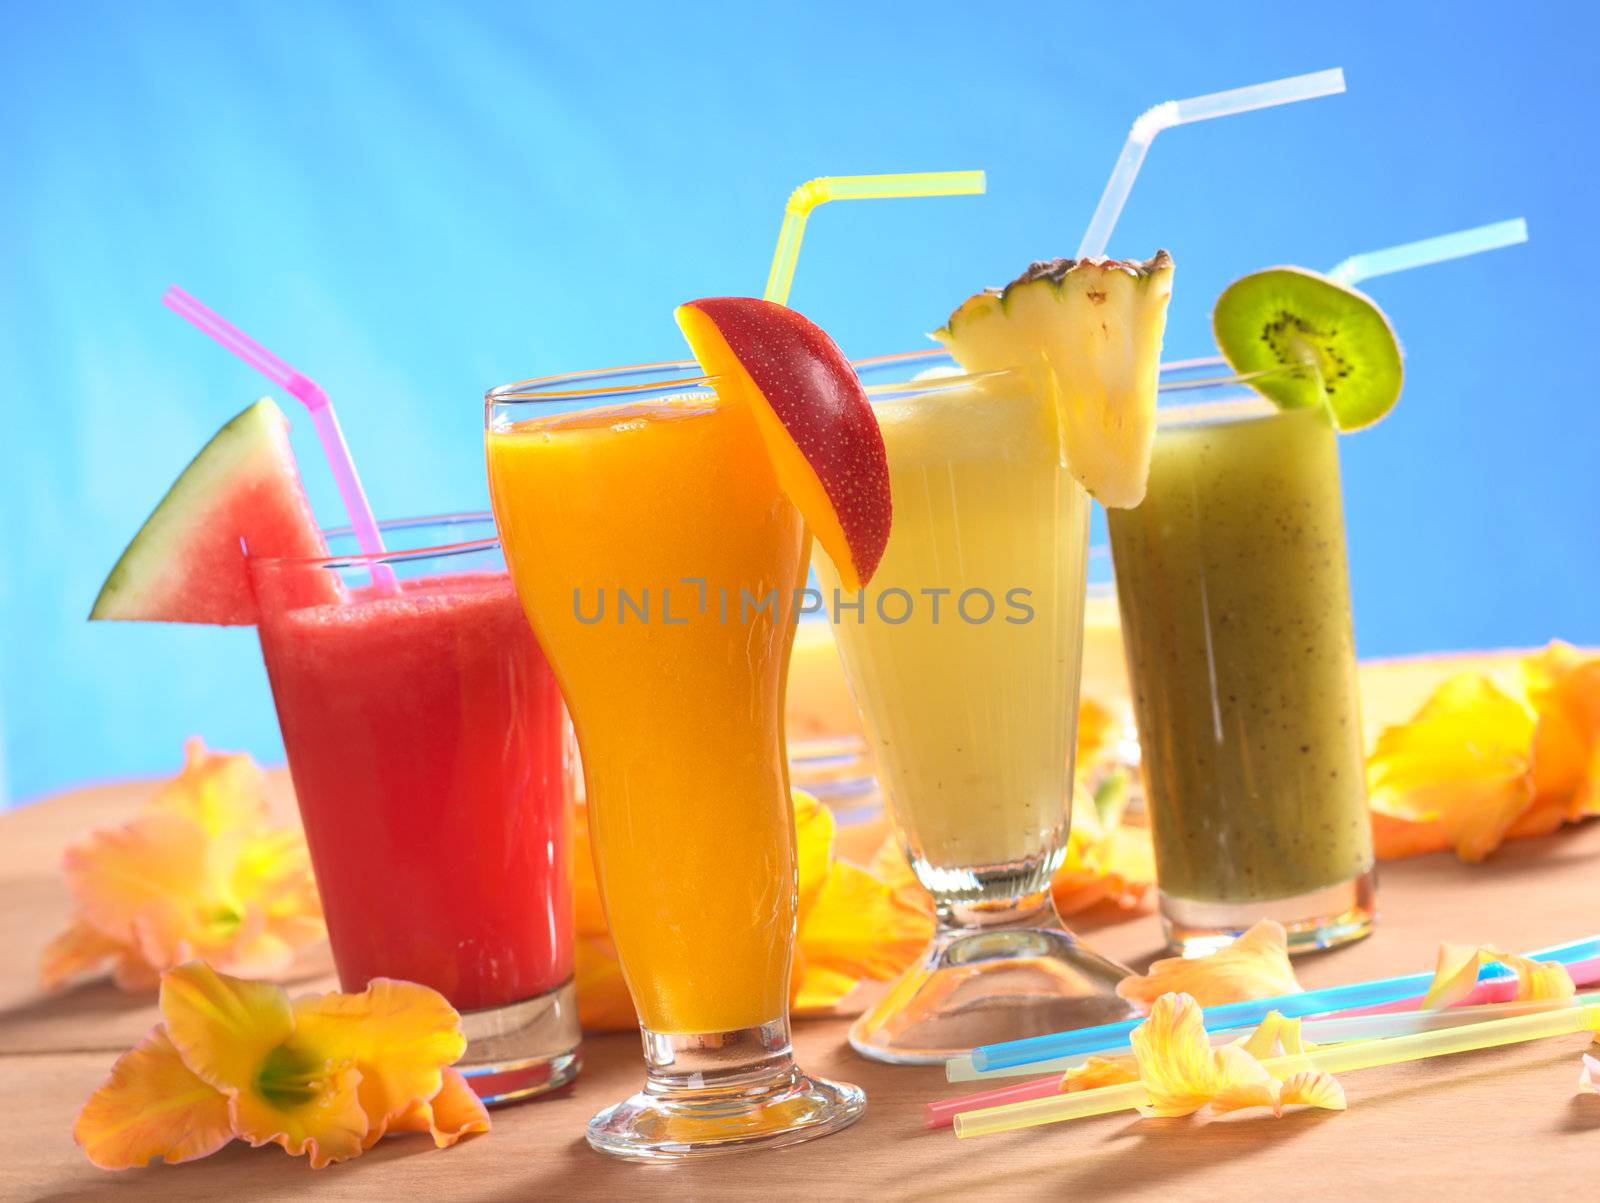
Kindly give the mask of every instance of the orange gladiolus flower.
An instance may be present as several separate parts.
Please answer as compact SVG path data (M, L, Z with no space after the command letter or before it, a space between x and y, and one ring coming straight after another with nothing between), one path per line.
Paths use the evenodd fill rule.
M299 948L324 938L325 930L302 831L296 826L276 826L271 819L264 774L249 756L210 753L197 736L187 742L184 770L158 790L139 814L123 826L97 831L68 850L64 858L65 877L79 909L68 927L45 951L40 977L52 989L76 974L112 962L114 979L124 990L153 989L162 971L199 957L230 973L255 978L276 976L288 970Z
M891 885L870 872L833 856L834 820L831 810L798 789L794 796L799 886L797 919L798 939L791 981L791 1009L797 1015L827 1013L840 1005L863 980L889 980L902 972L931 940L931 912L912 904ZM580 807L576 831L575 911L577 920L576 983L581 1023L586 1030L632 1030L638 1022L607 927L590 851L585 809Z
M1172 957L1155 961L1145 975L1130 976L1117 985L1117 994L1136 1005L1149 1008L1166 995L1177 991L1193 997L1202 1007L1301 992L1288 957L1286 931L1277 922L1263 919L1235 940L1212 953L1194 958Z
M362 994L331 993L293 1001L276 985L225 976L198 961L169 971L161 977L161 1024L116 1063L107 1082L91 1096L78 1117L73 1134L92 1162L108 1170L143 1166L156 1157L171 1164L206 1156L234 1139L277 1144L293 1155L308 1155L313 1169L356 1156L390 1132L430 1132L438 1148L450 1145L467 1133L489 1130L487 1110L451 1065L466 1049L457 1014L437 991L411 983L376 978Z
M1368 776L1377 853L1387 859L1453 847L1464 860L1481 861L1506 839L1548 833L1569 822L1600 814L1600 657L1585 656L1566 644L1556 643L1520 662L1517 692L1509 692L1482 674L1461 674L1444 681L1410 722L1383 731L1368 762Z

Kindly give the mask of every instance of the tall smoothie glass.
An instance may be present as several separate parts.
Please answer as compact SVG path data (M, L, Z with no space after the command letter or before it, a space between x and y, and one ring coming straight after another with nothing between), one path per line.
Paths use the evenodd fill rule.
M1082 651L1089 498L1061 462L1054 400L1020 373L907 381L914 372L949 362L937 353L859 363L887 449L896 516L887 549L870 588L859 594L841 595L832 565L819 554L818 567L848 677L865 723L898 838L919 880L933 897L938 929L925 955L851 1029L850 1042L864 1056L897 1063L935 1063L983 1044L1127 1018L1132 1010L1113 990L1128 970L1084 948L1062 925L1051 902L1050 881L1065 855L1071 813L1075 716Z
M801 1074L791 1055L788 1004L797 910L797 863L784 734L785 679L810 540L798 512L780 489L748 407L723 401L694 368L661 366L517 383L492 390L487 397L487 462L493 504L518 594L562 685L582 752L597 874L611 932L641 1024L647 1075L644 1091L599 1113L587 1135L596 1149L634 1159L667 1159L797 1142L837 1130L859 1117L866 1101L859 1090Z
M573 986L571 867L571 751L566 719L554 676L524 620L487 513L383 524L387 556L360 556L348 531L329 534L330 559L249 558L248 564L262 613L259 635L342 987L357 992L376 976L413 980L439 990L460 1011L469 1046L459 1066L480 1095L495 1103L547 1091L570 1081L578 1069L579 1028ZM378 562L390 569L374 584Z
M1374 918L1374 860L1364 786L1364 765L1336 430L1325 407L1280 410L1249 387L1266 376L1235 377L1223 363L1164 373L1148 494L1138 509L1110 512L1109 523L1167 937L1184 952L1213 949L1264 917L1283 923L1293 952L1330 946L1367 935ZM1291 367L1270 375L1309 375L1309 369Z

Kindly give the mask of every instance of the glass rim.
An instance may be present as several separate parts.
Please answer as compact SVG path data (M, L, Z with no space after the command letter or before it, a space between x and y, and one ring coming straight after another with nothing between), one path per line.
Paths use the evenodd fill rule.
M1320 372L1314 363L1281 364L1255 371L1239 372L1219 356L1162 364L1162 378L1158 383L1158 403L1155 416L1157 430L1223 424L1235 421L1258 420L1308 409L1326 409L1326 402L1321 406L1284 406L1257 387L1258 382L1274 378L1307 376L1320 383ZM1229 388L1239 390L1226 396L1205 399L1187 399L1185 393Z
M687 398L702 395L715 396L716 376L707 374L694 359L680 359L560 373L497 385L484 394L485 409L491 416L499 407L561 404L596 409L609 400L620 406L653 397ZM1221 356L1205 356L1159 364L1157 386L1158 402L1172 394L1231 386L1250 388L1250 397L1158 404L1157 427L1222 419L1226 410L1238 417L1258 417L1282 411L1253 386L1257 380L1316 371L1314 364L1283 364L1248 372L1237 371ZM865 393L873 401L900 399L955 390L1014 374L1007 369L970 373L958 369L949 374L917 379L916 371L955 361L946 348L935 347L850 360L859 376L899 367L912 376L883 383L862 382Z
M573 371L509 382L489 389L483 396L486 409L501 406L595 402L610 398L622 403L648 395L670 394L680 396L713 390L718 377L706 374L695 359L648 362L623 366ZM972 373L963 372L924 379L872 384L863 381L863 389L871 399L945 391L1010 374L1005 370ZM950 358L949 352L939 347L922 350L854 359L849 363L857 372L874 371L902 364L909 368Z
M448 527L487 524L493 534L488 537L400 550L387 550L381 553L355 553L324 556L259 556L246 553L247 565L271 568L291 566L336 569L367 567L380 563L398 564L444 556L460 555L496 549L501 543L490 511L466 511L382 521L377 524L380 534L435 526ZM347 525L319 530L324 540L355 536L354 528Z

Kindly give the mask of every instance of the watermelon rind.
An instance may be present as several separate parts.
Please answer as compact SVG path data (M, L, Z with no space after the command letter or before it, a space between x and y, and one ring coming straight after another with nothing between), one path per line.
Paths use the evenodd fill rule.
M189 463L123 552L103 584L89 616L90 620L171 621L248 626L256 616L241 548L236 563L225 554L209 565L188 562L185 557L215 508L242 490L263 484L275 493L263 503L275 528L273 546L252 549L260 554L315 556L328 554L301 486L287 442L288 420L272 398L261 398L225 424ZM185 596L195 594L220 595L220 599L197 604ZM305 522L284 523L284 514L297 510ZM209 570L212 580L195 582L192 574Z

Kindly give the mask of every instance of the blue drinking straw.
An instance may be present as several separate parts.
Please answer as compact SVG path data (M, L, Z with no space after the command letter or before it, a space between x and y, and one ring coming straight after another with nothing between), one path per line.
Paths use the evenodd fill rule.
M1351 256L1329 270L1328 274L1332 279L1348 285L1372 278L1520 244L1529 240L1525 218L1517 218Z
M1433 980L1433 973L1422 973L1204 1008L1204 1026L1209 1032L1258 1024L1274 1009L1288 1018L1382 1004L1424 993ZM1054 1058L1093 1053L1126 1045L1130 1033L1146 1021L1142 1018L974 1048L971 1057L974 1068L980 1071L1014 1067ZM1600 956L1600 936L1528 953L1530 959L1567 964ZM1514 971L1498 964L1489 964L1480 971L1479 981L1515 975Z

